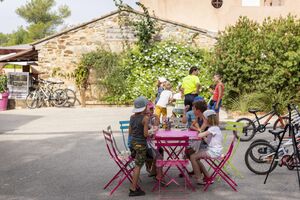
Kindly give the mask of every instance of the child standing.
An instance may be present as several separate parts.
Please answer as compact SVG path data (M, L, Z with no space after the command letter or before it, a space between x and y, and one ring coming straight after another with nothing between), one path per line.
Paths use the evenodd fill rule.
M129 129L129 133L132 139L131 140L131 145L134 152L135 150L135 167L133 171L133 176L132 183L130 187L129 196L140 196L145 195L145 192L140 189L137 185L138 180L140 175L140 171L146 160L147 148L147 137L149 136L148 131L149 116L146 113L147 109L147 104L148 100L144 97L138 97L134 102L134 106L133 113L134 113L130 118Z
M217 121L219 124L219 114L220 108L222 104L222 99L224 95L224 84L222 82L222 78L220 74L215 74L213 78L213 79L216 84L213 94L213 96L211 102L209 104L209 109L211 109L215 111L217 116Z
M172 96L171 87L172 89L171 83L167 81L165 84L165 90L163 90L157 103L155 109L155 114L158 116L159 120L162 114L163 123L164 122L167 116L167 104L171 102L172 100Z
M191 155L190 158L195 175L196 180L198 185L199 184L205 184L205 182L209 176L208 172L205 167L201 162L199 159L208 157L215 158L221 156L222 152L222 144L223 138L222 133L218 125L216 112L213 110L208 110L203 113L204 116L207 120L209 126L208 130L203 132L199 131L198 137L203 139L204 140L205 140L208 145L208 149L201 149L197 152ZM201 173L205 174L203 179L201 179Z
M167 80L165 80L167 79L163 77L159 77L157 83L157 92L155 100L155 104L157 103L163 90L164 90L164 85Z

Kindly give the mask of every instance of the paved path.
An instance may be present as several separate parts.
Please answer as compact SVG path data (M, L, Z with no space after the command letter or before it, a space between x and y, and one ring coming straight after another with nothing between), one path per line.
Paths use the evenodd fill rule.
M128 119L131 113L131 107L96 107L92 108L73 108L69 109L45 108L34 110L11 110L0 113L0 200L79 200L128 199L128 183L124 184L111 197L102 188L109 178L113 176L117 169L107 154L101 131L111 124L114 130L118 130L118 121ZM224 182L218 182L209 188L207 192L202 192L202 186L197 186L197 191L185 193L179 192L169 192L170 188L160 196L150 191L154 183L143 170L141 177L143 187L148 194L144 197L134 198L137 199L231 199L296 199L300 199L300 192L295 171L290 171L285 168L276 168L269 178L267 184L263 184L264 176L258 176L250 172L244 164L244 152L250 143L241 143L240 148L235 156L234 163L244 175L244 179L236 178L238 185L238 192L233 192ZM221 113L221 119L226 120L226 113ZM117 135L117 141L121 144L121 137ZM267 133L256 137L266 137Z

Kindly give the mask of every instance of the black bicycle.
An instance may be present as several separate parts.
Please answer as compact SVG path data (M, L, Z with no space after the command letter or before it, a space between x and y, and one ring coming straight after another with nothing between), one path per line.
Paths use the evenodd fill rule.
M249 109L248 113L254 114L255 118L255 119L244 118L240 118L236 121L244 124L242 135L241 133L240 136L240 141L249 141L254 137L256 133L260 133L265 132L266 129L268 124L270 124L269 122L273 117L277 117L276 121L274 122L273 129L274 130L281 128L283 129L288 122L288 116L281 116L277 110L278 103L277 103L272 106L272 110L259 118L256 113L261 111L257 109ZM263 120L265 118L268 117L262 124L261 122L262 118Z

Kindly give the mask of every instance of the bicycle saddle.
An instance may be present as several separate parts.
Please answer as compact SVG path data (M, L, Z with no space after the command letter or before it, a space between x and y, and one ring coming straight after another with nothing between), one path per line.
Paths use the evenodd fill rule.
M269 132L275 136L278 136L286 130L282 129L280 130L269 130Z
M253 114L260 111L259 109L249 109L248 111L249 113L253 113Z

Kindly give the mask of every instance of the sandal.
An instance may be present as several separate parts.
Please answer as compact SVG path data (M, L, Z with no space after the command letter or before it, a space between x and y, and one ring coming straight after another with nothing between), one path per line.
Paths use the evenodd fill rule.
M166 186L167 184L165 180L163 178L161 181L160 179L160 183L162 186ZM155 181L159 182L159 180L155 177L153 177Z
M150 173L149 172L148 177L154 177L158 174L154 173Z

